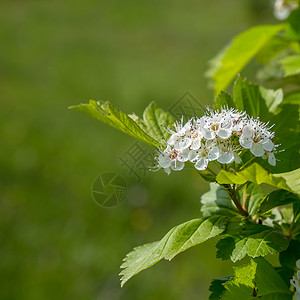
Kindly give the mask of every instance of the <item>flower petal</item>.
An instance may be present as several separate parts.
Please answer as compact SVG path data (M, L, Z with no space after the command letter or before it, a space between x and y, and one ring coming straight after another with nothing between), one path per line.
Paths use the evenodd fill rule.
M235 163L239 164L243 162L242 161L238 154L236 152L232 153L234 154L234 159Z
M227 139L231 136L232 132L231 129L228 129L222 128L217 131L217 135L222 139Z
M190 151L189 149L183 149L185 150L179 151L178 156L178 161L183 162L189 161L188 160L188 159Z
M203 136L205 139L210 140L214 139L215 137L215 133L211 130L204 128L202 130Z
M242 135L239 139L239 142L242 147L246 149L250 149L252 147L253 143L252 139L250 138L248 138Z
M179 171L183 169L185 164L183 163L185 162L181 162L177 160L174 160L172 163L171 168L172 170Z
M228 164L232 162L233 162L234 158L234 154L230 152L231 153L222 153L218 159L216 160L220 163L224 164Z
M195 165L195 168L198 170L205 170L207 167L208 163L208 159L202 157L202 158L199 159Z
M268 156L268 163L273 166L276 166L276 159L273 153L270 153Z
M242 135L247 138L251 138L253 134L253 130L251 126L249 125L245 125L247 126L244 126L242 131Z
M220 149L217 147L213 147L210 151L208 155L208 160L211 161L218 159L218 158L220 155Z
M262 144L264 150L268 151L272 151L274 147L274 146L273 142L269 139L267 141Z
M161 153L158 158L158 164L163 168L167 168L171 166L172 162L168 155L166 154L168 153Z
M200 148L201 144L201 138L195 138L197 139L193 139L190 147L192 150L198 150Z
M188 160L192 162L195 162L198 158L198 152L199 151L191 150L188 155Z
M263 156L264 152L265 153L263 148L261 144L257 143L254 143L250 150L252 154L256 156L256 157L260 157Z

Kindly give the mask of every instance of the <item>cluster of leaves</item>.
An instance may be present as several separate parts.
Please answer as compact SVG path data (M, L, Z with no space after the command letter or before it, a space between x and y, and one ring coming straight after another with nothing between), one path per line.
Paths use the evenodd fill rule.
M277 124L277 137L288 150L282 153L283 167L280 162L276 167L272 168L273 174L269 173L261 164L254 163L237 172L232 172L229 165L228 170L222 170L215 176L209 173L210 191L203 195L201 199L202 206L201 211L202 217L174 227L159 241L138 247L127 255L122 266L122 285L133 276L163 259L170 260L180 253L211 238L218 236L223 237L217 244L217 257L223 259L230 259L235 262L247 256L254 258L276 253L288 253L290 243L299 239L300 213L300 185L299 181L300 175L298 151L299 147L299 131L295 126L292 130L293 140L290 136L291 125L296 126L298 122L299 104L286 105L283 96L282 90L269 90L251 83L239 77L235 83L232 97L227 93L221 91L216 99L215 107L219 108L224 105L244 110L255 117L262 115ZM98 119L158 149L163 147L169 133L163 128L172 126L174 121L170 115L152 103L145 109L143 120L135 115L127 115L119 110L109 103L97 102L92 100L87 104L83 104L70 108L85 112ZM262 278L261 272L265 264L282 281L280 274L277 270L273 270L263 259L254 259L248 267L252 273L244 287L240 285L241 275L244 269L236 269L236 276L225 279L220 279L212 283L213 297L221 290L226 300L226 294L235 290L237 294L256 291L260 296L262 291L267 294L272 292L270 287L265 288L258 278ZM287 221L283 219L276 221L272 220L272 209L289 205L291 219ZM229 192L235 186L234 196L247 215L242 215L232 200L233 194ZM285 285L285 289L279 291L286 297L291 297L284 282L277 287ZM263 184L273 187L273 191L266 193L261 186ZM284 262L282 267L291 269L291 265L287 266ZM285 172L279 172L283 169L293 171ZM271 222L273 226L267 226L267 221ZM203 171L202 176L206 177Z
M300 70L300 49L299 45L300 35L300 9L293 11L285 23L273 25L259 25L251 28L234 37L230 44L225 47L215 58L210 61L210 67L206 74L211 79L211 83L216 93L227 88L241 70L254 58L262 65L257 74L259 80L269 83L271 81L279 84L282 86L293 83L299 78Z
M216 93L215 109L227 106L246 112L255 118L259 116L265 121L270 120L271 124L275 124L276 142L281 143L286 150L275 156L282 161L270 169L261 158L259 163L250 161L246 154L242 156L243 166L238 170L233 163L215 173L199 172L204 179L210 182L210 190L201 197L201 218L188 221L171 229L161 240L137 247L124 258L121 283L122 287L132 277L163 259L170 260L180 253L190 248L217 236L221 237L216 245L218 258L235 262L250 256L250 264L234 269L234 276L223 277L213 281L210 288L211 292L210 299L247 299L258 297L265 299L292 299L292 294L289 289L289 277L295 272L295 261L300 258L300 166L299 149L300 139L299 116L300 92L292 90L285 96L282 89L268 89L248 81L238 76L234 84L232 96L228 93L223 91L249 61L255 56L267 65L284 50L287 54L276 61L281 64L284 71L282 77L299 76L300 70L300 10L293 12L285 24L257 26L237 36L230 45L218 55L208 73L213 80ZM159 150L164 148L169 135L165 128L170 128L174 122L172 116L152 103L145 109L143 119L135 115L128 115L115 108L111 103L92 100L87 104L70 107L88 114ZM268 254L280 253L281 268L274 268L262 257ZM286 49L294 50L289 53Z

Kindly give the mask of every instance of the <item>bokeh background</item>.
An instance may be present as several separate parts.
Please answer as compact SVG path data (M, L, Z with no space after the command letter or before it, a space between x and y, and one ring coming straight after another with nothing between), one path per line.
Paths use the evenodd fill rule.
M171 262L162 262L135 277L121 289L119 283L119 267L124 256L135 246L160 239L172 227L200 215L200 196L209 186L193 171L187 170L167 176L164 172L150 173L139 182L121 164L119 159L135 140L113 129L66 107L95 99L108 100L127 113L141 114L148 103L154 100L160 107L167 109L187 91L204 105L212 103L213 95L204 76L208 62L232 36L255 24L275 23L269 1L253 0L208 1L204 0L173 1L143 0L30 1L2 0L0 6L0 89L1 93L0 124L1 139L0 154L1 181L0 192L0 299L207 299L210 279L232 274L231 264L215 259L215 241L198 246L178 256ZM128 189L124 202L116 208L106 209L98 206L91 196L91 186L96 177L106 172L118 173L126 180Z

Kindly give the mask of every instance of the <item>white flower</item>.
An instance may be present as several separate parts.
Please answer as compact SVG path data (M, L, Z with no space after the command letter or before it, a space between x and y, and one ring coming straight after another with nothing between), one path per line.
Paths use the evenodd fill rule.
M179 122L175 124L175 130L170 130L171 136L167 142L167 146L165 150L159 154L158 161L159 168L163 168L168 174L173 170L179 170L183 169L186 162L194 164L195 168L199 170L205 170L208 166L209 162L216 161L221 164L229 164L234 162L238 164L242 162L241 158L237 152L245 153L239 150L249 150L256 157L268 158L269 165L276 166L276 159L274 153L276 153L276 147L280 146L273 144L274 133L270 131L271 127L268 127L268 123L264 123L258 119L251 118L244 112L240 112L234 109L221 109L220 111L208 110L206 114L200 118L192 118L183 125L183 119Z
M159 155L158 159L158 163L161 168L165 169L165 170L169 175L170 169L178 171L183 169L184 167L184 163L183 159L180 159L180 157L181 153L177 150L173 148L172 148L168 145L166 149Z
M204 138L208 140L212 140L213 139L217 136L221 138L222 139L227 139L231 136L232 132L231 128L232 126L232 120L224 113L218 113L210 112L210 116L206 116L202 119L201 120L200 125L202 125L203 129L202 128Z
M274 16L279 20L284 20L288 18L292 10L296 9L298 7L298 3L295 1L280 0L276 0L274 4Z

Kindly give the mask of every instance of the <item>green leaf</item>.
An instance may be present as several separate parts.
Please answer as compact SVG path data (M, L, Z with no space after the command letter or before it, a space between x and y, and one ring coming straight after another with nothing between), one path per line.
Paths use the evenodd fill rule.
M201 196L201 211L204 217L207 217L213 215L223 215L231 217L232 216L236 216L240 214L232 203L231 199L224 187L221 186L215 183L210 183L210 190L206 193Z
M277 35L272 37L266 45L260 50L256 56L256 60L260 63L262 64L266 64L271 61L269 60L274 60L279 57L281 57L287 53L291 53L292 51L297 52L299 51L299 45L298 43L283 35Z
M290 279L294 274L294 270L286 267L277 267L273 268L275 269L277 273L281 276L282 280L284 281L287 286L290 286Z
M209 182L216 182L216 176L210 173L210 172L199 170L197 170L197 173L205 180Z
M278 106L282 103L283 97L283 93L282 89L273 90L271 89L267 89L254 83L250 83L247 79L242 79L239 75L235 82L233 91L234 97L235 106L240 110L244 110L251 116L256 117L262 116L266 122L272 117L272 113L278 113Z
M76 110L86 113L95 118L147 144L159 148L164 137L167 137L167 131L163 134L163 126L169 126L173 120L171 116L160 109L156 107L154 103L150 104L145 111L144 115L145 119L141 121L136 115L130 116L122 112L108 102L90 100L89 104L82 104L68 108Z
M221 91L218 95L215 100L216 104L215 107L216 109L220 109L222 107L230 107L234 108L235 106L235 104L230 94L227 93L223 91Z
M300 260L300 241L298 240L291 240L291 241L288 248L285 251L281 252L280 252L279 256L280 264L284 267L290 268L291 269L295 271L296 269L296 262L299 258Z
M289 192L285 190L276 190L264 197L259 206L258 212L256 213L261 214L263 214L270 211L271 210L276 207L281 206L298 201L300 200L298 196L293 193Z
M121 282L121 287L133 276L145 269L153 265L162 259L171 260L178 254L193 246L194 246L203 242L222 233L225 229L228 219L227 217L218 216L214 216L207 219L195 219L174 227L166 234L162 240L141 246L136 248L125 257L124 262L121 267L125 269L119 274L122 275Z
M264 46L273 36L283 29L283 25L262 25L253 27L248 30L241 33L234 38L229 46L228 45L224 51L215 58L212 67L208 70L207 74L213 79L215 83L214 85L215 93L225 89L229 84L243 68Z
M273 186L277 188L287 190L296 193L300 194L300 184L299 180L300 174L300 169L285 173L273 174L268 173L265 169L258 164L254 162L252 165L239 172L233 173L222 170L220 172L217 176L216 179L219 184L243 184L249 181L259 185L263 183Z
M279 61L282 65L284 70L284 77L300 74L300 55L291 55L293 56L288 56L284 58L279 60Z
M276 158L282 161L277 163L276 167L273 167L272 170L278 172L285 172L299 168L300 168L300 157L299 153L300 143L300 121L299 123L300 106L296 104L287 104L285 98L283 102L278 108L279 112L270 120L271 124L275 124L272 130L276 132L275 142L282 145L279 149L284 149L285 151L276 154Z
M245 266L238 267L234 268L235 277L229 281L225 282L224 286L226 290L223 295L222 300L234 300L259 298L267 300L292 300L292 294L289 290L289 288L282 279L280 275L276 271L266 260L260 257L251 260L251 263Z
M289 104L293 104L300 105L300 92L294 92L296 93L292 93L285 95L284 99L284 103Z
M158 141L163 144L168 138L169 138L170 134L166 129L166 128L170 128L174 123L174 118L168 113L157 107L155 103L151 102L145 110L143 116L144 120L143 121L145 125L146 129L145 132Z
M212 292L209 297L209 300L215 300L222 299L221 295L225 292L225 288L223 285L224 283L232 278L232 276L227 276L225 277L221 277L217 279L214 279L211 283L210 288L209 286L209 291L211 291Z
M256 269L256 265L253 263L248 265L239 267L235 267L234 270L235 276L231 280L224 283L225 292L223 294L222 300L238 300L245 299L245 300L253 298L253 291L255 287L254 281L255 277Z
M292 11L292 12L287 20L285 28L286 35L291 38L291 39L300 40L300 21L299 23L300 17L300 7L299 9Z
M277 252L284 251L288 246L288 240L283 234L272 228L263 225L250 223L230 222L227 226L226 230L224 234L226 237L219 241L216 246L218 248L217 257L225 260L230 259L234 262L242 259L247 255L253 258L260 256L264 256L268 254L273 254Z
M261 86L259 86L260 93L266 105L267 111L275 114L276 113L278 112L278 106L282 103L284 94L282 89L272 90L274 89L267 89Z
M239 75L237 79L235 82L233 91L234 99L237 109L241 110L245 110L249 115L254 117L255 118L259 116L260 112L260 107L264 102L262 99L259 89L259 86L255 84L251 83L249 83L247 79L242 79Z
M243 190L240 191L240 196L241 200L244 196L245 192L247 196L246 201L246 210L250 216L254 216L257 212L260 201L261 202L264 195L262 189L259 185L252 183L250 183L245 186Z
M300 179L299 181L300 175L300 169L297 169L292 171L278 174L274 174L275 177L282 178L286 181L286 183L290 188L291 191L295 193L300 194Z

